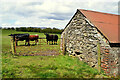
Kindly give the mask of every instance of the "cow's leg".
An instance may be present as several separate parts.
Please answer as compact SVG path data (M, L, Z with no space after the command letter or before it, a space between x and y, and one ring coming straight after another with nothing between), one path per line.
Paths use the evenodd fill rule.
M55 40L54 43L55 45Z
M25 40L25 46L28 45L28 40Z
M28 41L28 46L30 46L30 41Z
M35 42L35 46L37 42L37 41L36 39Z
M57 45L57 41L55 41L56 46Z
M36 40L37 42L37 46L38 44L38 40Z
M38 40L35 40L35 45L38 44Z
M55 43L56 45L56 40Z
M53 42L52 40L52 44L53 46Z
M56 40L55 43L56 45Z
M47 39L47 43L48 45L48 41Z
M26 40L25 42L25 47L26 45Z
M26 41L28 42L28 46L30 46L30 40Z

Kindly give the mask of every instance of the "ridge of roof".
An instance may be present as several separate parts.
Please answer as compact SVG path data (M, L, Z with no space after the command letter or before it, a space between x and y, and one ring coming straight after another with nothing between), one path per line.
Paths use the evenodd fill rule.
M102 12L90 10L81 9L77 9L77 10L90 12L99 13L106 15L116 16L120 16L120 15L109 13Z

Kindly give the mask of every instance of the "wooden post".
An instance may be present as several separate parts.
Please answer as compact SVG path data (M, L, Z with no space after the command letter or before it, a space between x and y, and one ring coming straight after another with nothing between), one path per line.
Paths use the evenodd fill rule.
M63 48L62 46L63 50L63 54L65 55L66 54L65 45L65 36L64 35L66 34L63 34L62 43Z
M15 36L15 40L14 51L15 55L16 53L16 45L17 41L16 43L16 38Z
M97 42L97 48L98 52L97 50L98 56L98 71L100 74L101 70L101 55L100 57L101 52L100 48L100 44L101 43Z
M11 38L11 49L13 56L14 54L14 41L12 36Z

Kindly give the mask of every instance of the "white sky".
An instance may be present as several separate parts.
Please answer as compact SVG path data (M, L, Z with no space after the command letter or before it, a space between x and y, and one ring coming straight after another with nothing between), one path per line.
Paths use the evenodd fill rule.
M120 0L83 0L85 1L81 0L28 0L30 1L26 0L1 0L0 3L0 26L5 27L26 27L24 26L33 27L49 27L53 28L54 27L59 28L61 29L65 27L69 21L76 11L78 9L82 9L98 11L103 12L115 14L118 14L118 1Z

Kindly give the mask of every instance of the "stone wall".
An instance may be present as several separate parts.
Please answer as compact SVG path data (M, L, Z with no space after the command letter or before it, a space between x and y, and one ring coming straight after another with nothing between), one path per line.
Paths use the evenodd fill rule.
M114 61L118 59L117 54L120 48L119 47L115 48L117 47L112 48L110 47L109 42L101 32L86 18L78 11L76 13L69 24L67 26L61 36L62 37L64 33L65 40L66 50L70 55L73 55L79 57L79 59L85 62L86 62L92 67L98 68L98 57L97 52L99 48L101 51L101 66L102 70L106 71L109 69L105 67L102 66L108 64L112 63L110 61L116 62ZM112 74L116 72L116 71L118 72L116 67L116 69L112 69L114 71L112 72L113 71L107 72L105 73L110 74ZM107 49L109 51L108 54L106 54L105 50L106 52ZM105 61L105 58L111 60L107 60L110 62ZM97 44L100 44L100 48L96 47L99 45ZM61 50L62 48L62 42L61 44ZM106 55L107 55L110 54L107 58ZM110 67L110 65L108 65L109 67ZM118 73L114 74L116 75ZM118 62L117 65L118 67ZM113 67L110 68L111 69Z
M120 66L119 63L120 65L119 60L120 56L119 58L120 50L120 48L118 47L101 47L101 55L102 53L101 60L101 67L103 71L104 69L104 72L108 75L116 76L120 75L119 73L118 75Z

